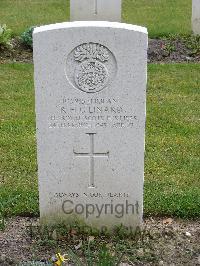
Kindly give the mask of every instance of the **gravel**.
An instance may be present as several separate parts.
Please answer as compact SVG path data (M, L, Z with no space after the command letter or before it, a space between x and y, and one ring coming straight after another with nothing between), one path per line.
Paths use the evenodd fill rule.
M144 220L143 236L138 241L136 246L132 246L136 254L136 259L132 262L124 262L124 265L162 265L166 266L181 265L191 266L200 265L200 220L193 221L181 220L169 218L148 218ZM12 217L6 223L6 227L4 231L0 231L0 265L15 265L20 262L29 261L46 261L56 253L57 247L45 246L39 245L35 237L31 237L29 229L31 224L38 225L40 221L36 218L18 217ZM61 244L59 251L64 254L69 246L71 245L70 241L66 241L65 245ZM112 240L108 240L109 243L112 244Z
M183 39L178 38L174 40L164 39L149 39L148 56L148 63L172 63L193 62L200 62L200 52L193 53L192 49L189 49ZM6 48L0 47L0 64L7 63L17 62L26 63L33 63L33 58L32 49L24 45L21 41L19 37L13 39L11 45L12 43L12 48ZM196 45L200 47L200 44L196 44Z

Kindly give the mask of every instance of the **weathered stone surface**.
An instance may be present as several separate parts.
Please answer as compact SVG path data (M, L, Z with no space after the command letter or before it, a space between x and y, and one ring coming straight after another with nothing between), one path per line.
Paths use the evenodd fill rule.
M71 21L109 21L120 22L121 20L121 0L71 0L70 3L70 15Z
M145 28L124 24L108 22L71 22L39 27L34 30L34 57L36 101L38 160L41 220L45 223L53 223L63 220L68 221L76 219L94 227L111 227L122 224L134 229L142 223L143 200L144 146L145 124L145 109L147 65L147 33Z
M193 0L192 3L192 29L194 33L195 34L199 34L200 36L200 0Z

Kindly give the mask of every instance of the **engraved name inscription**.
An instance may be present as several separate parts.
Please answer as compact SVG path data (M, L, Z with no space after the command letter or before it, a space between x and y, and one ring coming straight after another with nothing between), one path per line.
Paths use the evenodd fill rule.
M138 122L137 117L132 110L127 110L120 104L120 100L116 98L86 98L88 99L80 98L69 98L63 97L57 106L57 112L49 115L49 128L84 128L88 129L105 128L131 128L137 125Z

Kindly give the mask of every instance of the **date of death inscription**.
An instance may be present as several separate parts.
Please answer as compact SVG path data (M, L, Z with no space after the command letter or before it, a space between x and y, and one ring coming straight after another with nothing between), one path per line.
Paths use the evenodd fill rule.
M92 98L88 99L72 98L67 98L63 97L56 106L56 110L48 116L48 122L49 128L54 129L59 128L84 128L88 129L97 128L132 128L136 126L138 121L133 109L133 106L131 110L126 108L120 104L120 100L115 98Z

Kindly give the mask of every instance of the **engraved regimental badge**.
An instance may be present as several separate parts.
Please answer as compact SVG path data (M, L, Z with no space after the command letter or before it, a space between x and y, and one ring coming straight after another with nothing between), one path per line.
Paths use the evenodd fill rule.
M69 55L67 59L67 66L66 71L67 77L71 84L78 89L87 93L94 93L98 92L102 90L110 85L116 75L117 67L116 61L114 56L109 49L104 46L100 44L94 43L84 43L75 48Z

